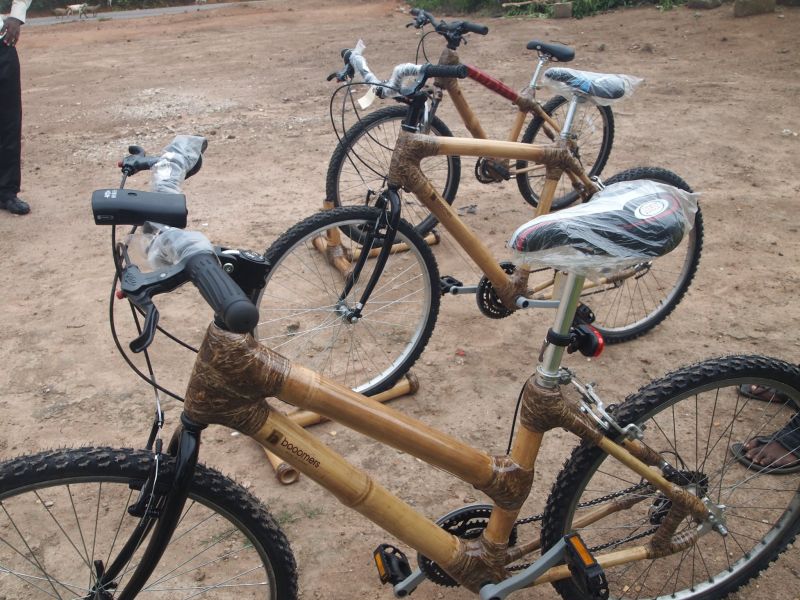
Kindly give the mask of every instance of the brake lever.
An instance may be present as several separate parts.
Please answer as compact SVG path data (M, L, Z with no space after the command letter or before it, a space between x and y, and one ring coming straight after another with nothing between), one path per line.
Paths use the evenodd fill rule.
M128 297L132 302L143 311L145 317L141 334L129 343L130 350L135 353L140 353L150 346L153 342L159 319L159 312L146 292L136 297Z
M152 300L156 294L172 291L187 281L188 277L184 270L184 264L181 262L167 269L149 273L142 273L137 265L128 265L123 271L120 278L121 290L126 298L143 312L145 321L140 335L128 344L133 353L139 353L145 350L153 341L159 319L159 313Z

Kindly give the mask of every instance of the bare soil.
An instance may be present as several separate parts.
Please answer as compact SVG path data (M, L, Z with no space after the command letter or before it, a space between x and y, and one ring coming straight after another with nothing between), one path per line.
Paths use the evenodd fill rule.
M89 203L92 190L118 184L115 163L134 142L156 153L177 133L200 133L211 140L203 171L184 186L190 202L190 226L204 231L216 242L261 251L292 224L322 207L325 169L335 143L327 113L331 88L324 77L339 65L338 51L363 37L372 68L387 75L392 64L413 59L417 40L396 2L266 1L210 11L125 21L110 19L25 27L19 49L23 68L24 144L23 196L33 207L28 217L0 214L0 363L1 459L43 448L90 443L142 446L150 426L152 395L119 358L108 331L107 308L112 273L108 229L93 226ZM667 321L641 339L611 348L596 361L571 357L570 362L612 402L676 367L714 355L760 352L800 362L799 306L794 293L800 286L797 198L800 191L799 8L779 7L776 13L735 20L730 3L712 11L631 9L580 20L485 19L492 32L484 38L473 37L460 56L518 88L526 85L535 64L524 44L535 37L576 46L575 68L634 74L646 80L633 99L616 108L617 136L606 175L639 164L672 168L700 192L707 227L700 270L686 298ZM423 387L394 406L492 453L504 451L516 394L532 369L550 315L529 313L494 322L481 316L470 298L445 298L435 334L415 370ZM387 537L306 480L287 487L279 485L255 443L214 427L205 435L204 459L251 487L283 524L299 562L302 598L387 598L371 566L371 550ZM480 494L444 474L333 424L315 429L324 440L431 518L479 498ZM532 214L512 183L489 187L471 181L467 164L457 203L478 205L466 218L502 256L503 241ZM800 553L795 546L737 597L758 600L797 599L800 586ZM163 323L196 342L210 316L193 292L186 290L163 304ZM538 512L572 442L555 433L541 455L530 510ZM514 109L496 96L466 84L465 89L491 135L504 137ZM160 340L153 351L164 384L182 392L193 355ZM467 598L467 592L426 585L414 598ZM440 262L459 270L450 244L435 249ZM529 598L555 598L551 587L530 591ZM170 423L177 421L179 403L165 401ZM125 342L134 336L123 312L119 320ZM456 117L441 116L459 134ZM131 187L146 187L144 174Z

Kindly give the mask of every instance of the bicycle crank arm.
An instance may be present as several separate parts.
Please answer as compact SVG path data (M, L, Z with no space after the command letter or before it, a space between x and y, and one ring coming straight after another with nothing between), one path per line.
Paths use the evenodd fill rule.
M517 308L558 308L560 304L560 300L538 300L524 297L519 295L516 299L516 304Z
M482 587L480 593L481 600L502 600L514 591L530 585L550 568L563 562L567 546L563 538L552 547L535 562L522 571L497 584L489 584Z
M478 285L470 286L454 286L449 289L448 293L452 295L456 295L473 294L477 293L478 289Z
M416 569L406 578L393 587L394 596L398 598L403 598L408 596L426 579L426 575L419 569Z

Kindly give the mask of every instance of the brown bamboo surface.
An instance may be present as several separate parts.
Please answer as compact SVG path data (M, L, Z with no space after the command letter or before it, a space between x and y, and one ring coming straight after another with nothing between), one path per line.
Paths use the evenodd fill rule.
M379 402L386 402L405 395L413 395L419 388L419 380L414 374L409 372L394 386L388 390L375 395L373 399ZM299 474L292 466L264 448L265 453L276 474L277 479L285 486L295 482L299 479ZM310 411L302 411L298 410L287 415L292 421L303 427L319 423L328 419Z
M492 457L422 422L335 382L321 378L316 372L297 364L293 364L281 390L276 394L277 398L299 408L316 412L343 425L418 458L433 466L440 468L479 488L489 485L495 476Z
M547 146L542 146L517 142L481 139L437 137L439 147L437 154L442 155L450 155L473 156L477 157L484 156L541 162L547 150L553 150Z
M357 511L395 537L441 564L450 565L458 554L459 544L458 539L418 513L371 478L364 472L347 462L344 458L326 446L317 438L295 423L284 414L273 411L259 431L252 436L256 441L333 494L342 504Z

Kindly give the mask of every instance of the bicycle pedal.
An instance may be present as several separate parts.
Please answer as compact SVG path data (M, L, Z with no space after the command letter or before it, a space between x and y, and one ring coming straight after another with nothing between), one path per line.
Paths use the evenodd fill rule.
M570 533L564 539L566 546L565 559L573 581L581 589L581 597L587 600L607 600L609 596L608 583L603 569L591 553L578 533Z
M382 584L390 583L395 585L401 582L410 576L412 571L406 556L400 549L388 544L380 544L373 553L373 556L379 575Z
M462 287L463 283L459 280L449 275L445 275L440 277L440 291L442 295L450 294L451 289L455 287Z

